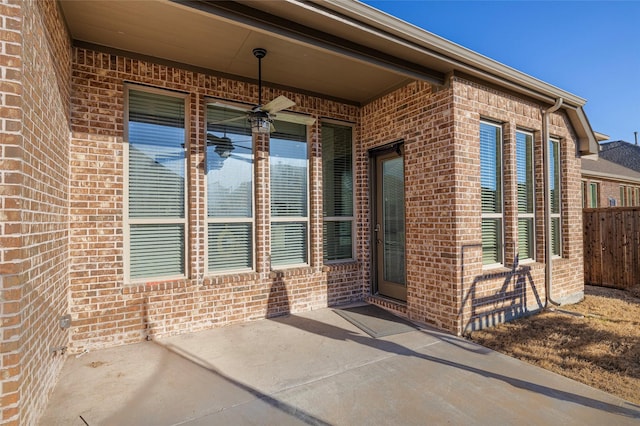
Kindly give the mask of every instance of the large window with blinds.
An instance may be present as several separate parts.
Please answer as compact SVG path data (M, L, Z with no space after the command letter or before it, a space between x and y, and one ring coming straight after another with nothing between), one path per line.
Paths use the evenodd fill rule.
M562 256L561 203L561 169L560 146L560 141L556 139L549 139L549 164L550 208L551 230L551 252L552 256Z
M323 257L325 262L342 261L353 259L354 202L353 197L353 154L352 127L325 122L322 127L323 197Z
M126 264L126 277L131 280L136 280L161 277L168 278L185 277L186 211L185 171L186 167L185 96L157 90L129 87L127 94L126 138L125 151L127 168L126 197L126 232L129 260Z
M517 208L518 222L517 226L518 254L520 260L526 260L533 259L535 254L535 223L534 216L535 208L534 204L535 196L534 189L535 185L534 172L534 152L533 148L534 142L533 134L522 131L516 131L516 165L517 187Z
M206 149L207 251L207 270L211 273L234 271L248 271L254 268L254 251L253 160L253 144L251 130L247 121L245 112L223 104L208 104L207 109Z
M481 121L480 126L480 147L481 181L482 225L482 243L483 265L503 264L503 190L502 167L502 127L490 122Z
M308 264L308 235L309 231L308 204L308 153L306 129L305 125L275 120L274 125L276 130L270 134L270 179L271 201L271 263L273 267L291 266Z

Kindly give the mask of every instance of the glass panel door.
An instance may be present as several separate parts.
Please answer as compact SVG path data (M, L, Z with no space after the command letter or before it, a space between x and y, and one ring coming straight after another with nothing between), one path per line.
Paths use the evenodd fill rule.
M382 295L401 300L406 300L405 266L405 232L404 177L403 157L395 152L376 157L376 219L374 236L375 240L377 267L376 266L378 292Z

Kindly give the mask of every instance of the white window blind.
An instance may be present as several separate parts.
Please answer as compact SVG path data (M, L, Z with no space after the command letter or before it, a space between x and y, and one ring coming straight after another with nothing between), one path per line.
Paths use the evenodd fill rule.
M562 256L561 245L561 182L560 141L553 139L549 139L549 158L550 200L551 232L551 252L553 256Z
M273 124L277 130L270 135L270 178L271 200L271 262L273 266L305 264L308 262L308 157L306 137L306 126L299 124L277 121Z
M128 93L128 189L129 261L129 278L134 279L155 277L184 276L185 272L185 104L185 98L131 89Z
M353 167L352 128L331 123L322 123L323 190L323 256L325 261L349 260L353 258L353 226L354 222L353 209Z
M500 126L486 122L480 122L480 147L481 183L482 231L483 264L500 264L503 260L503 223L502 190L502 130Z
M208 265L208 270L213 273L226 271L249 270L253 268L253 147L251 131L244 112L221 105L208 105L207 110L207 146L206 155L207 177Z
M531 133L518 131L516 134L516 164L518 207L518 252L520 260L533 259L535 252L534 204L534 191L535 179L534 181L533 136Z

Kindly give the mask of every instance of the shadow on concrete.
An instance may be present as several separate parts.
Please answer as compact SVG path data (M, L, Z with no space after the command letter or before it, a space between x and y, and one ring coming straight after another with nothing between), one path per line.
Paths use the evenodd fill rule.
M214 375L218 379L222 380L235 388L248 393L261 401L295 419L309 425L324 426L330 426L330 424L294 406L288 404L234 379L219 371L205 360L172 344L166 344L156 341L151 341L163 350L163 355L158 364L160 369L162 365L168 365L172 356L176 356L183 360L188 362L207 373ZM128 424L126 415L139 409L142 400L153 397L152 391L156 384L160 384L163 379L162 371L157 374L153 374L151 379L142 384L139 384L137 394L129 399L128 404L117 413L105 420L104 425ZM205 414L205 416L211 415L222 410L217 410Z
M436 363L451 368L462 370L488 378L502 381L514 387L537 393L552 398L628 417L640 419L640 409L631 409L601 401L591 398L508 376L452 361L420 353L406 347L390 341L371 338L342 328L307 318L291 315L292 316L271 319L276 322L333 339L344 341L350 341L383 351L394 355L415 357L426 361ZM441 339L447 345L447 340ZM629 406L635 406L629 402Z
M309 425L323 425L330 426L330 424L298 408L288 404L247 385L240 382L224 374L211 365L205 360L174 345L155 342L170 352L195 365L203 369L208 372L216 375L231 385L245 391L271 406Z

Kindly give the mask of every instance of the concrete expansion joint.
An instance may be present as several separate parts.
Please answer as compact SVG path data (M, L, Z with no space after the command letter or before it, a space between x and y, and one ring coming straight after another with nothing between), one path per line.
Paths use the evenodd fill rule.
M391 353L385 355L372 360L343 368L335 372L318 377L289 386L286 386L274 392L262 397L256 399L263 399L276 396L299 388L315 384L341 375L364 367L368 367L379 363L398 356L408 356L413 353L443 342L441 341L435 341L412 349L404 347L404 351ZM244 405L252 401L244 401L229 408L233 408Z

